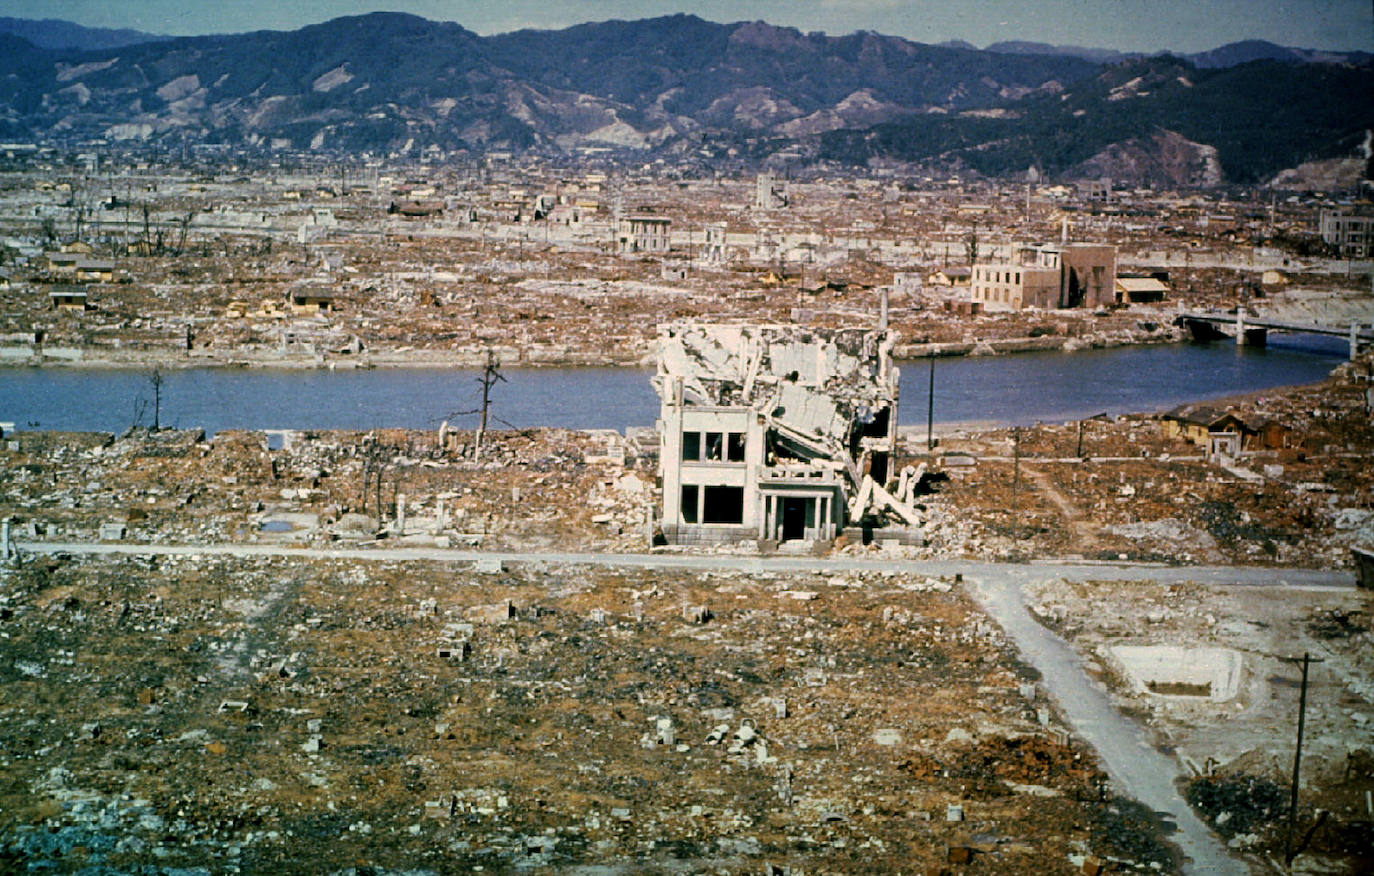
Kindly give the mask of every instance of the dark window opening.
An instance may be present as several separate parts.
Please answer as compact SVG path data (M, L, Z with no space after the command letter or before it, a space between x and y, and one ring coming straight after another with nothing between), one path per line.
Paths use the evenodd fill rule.
M728 436L727 457L729 462L741 462L745 461L745 433L730 432Z
M863 430L862 434L866 437L887 437L889 430L891 407L885 407L873 412L871 419L863 425Z
M700 445L701 433L697 432L684 432L682 435L682 459L685 461L694 461L700 459Z
M681 489L680 506L682 519L686 523L696 523L698 519L698 493L699 487L695 485L683 485Z
M705 434L705 459L709 461L720 461L724 459L724 434L719 432L709 432Z
M726 486L705 486L703 490L702 522L709 524L739 524L743 522L744 487Z
M870 458L870 474L874 482L880 485L886 484L888 478L889 460L889 455L886 453L874 452Z

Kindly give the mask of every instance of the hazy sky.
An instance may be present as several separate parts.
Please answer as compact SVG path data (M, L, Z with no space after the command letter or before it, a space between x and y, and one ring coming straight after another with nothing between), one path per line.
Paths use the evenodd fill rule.
M554 28L614 18L635 19L686 11L719 22L761 19L777 24L838 34L868 29L928 43L960 38L979 46L1002 40L1016 39L1141 51L1197 51L1251 37L1303 48L1374 50L1374 7L1369 0L218 0L0 0L0 16L63 19L94 27L128 27L154 33L184 35L266 29L289 30L335 17L383 9L410 12L433 20L454 21L485 35L529 27Z

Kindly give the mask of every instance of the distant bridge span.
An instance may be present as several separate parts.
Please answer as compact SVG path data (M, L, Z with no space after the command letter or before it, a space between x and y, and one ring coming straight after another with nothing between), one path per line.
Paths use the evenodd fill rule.
M1248 315L1241 308L1233 313L1212 311L1179 313L1174 320L1175 325L1186 327L1197 340L1211 340L1226 337L1234 337L1238 345L1265 346L1268 331L1314 334L1348 338L1350 346L1350 358L1354 360L1361 348L1374 344L1374 325L1364 326L1355 322L1346 325L1294 322Z

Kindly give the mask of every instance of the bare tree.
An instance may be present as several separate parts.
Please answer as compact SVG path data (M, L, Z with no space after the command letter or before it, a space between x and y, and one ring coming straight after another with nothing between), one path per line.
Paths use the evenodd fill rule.
M373 434L369 434L362 443L363 474L361 513L367 514L369 492L373 493L378 523L383 521L383 491L385 475L392 468L397 452L397 448L384 444ZM393 472L393 498L396 491L396 477Z
M480 413L480 424L475 437L473 452L474 458L480 455L483 437L488 428L489 419L500 419L490 414L492 387L499 382L506 382L506 378L500 373L500 362L489 348L486 352L486 362L481 375L477 379L481 389L481 404L479 408L454 412L448 416L452 418ZM510 426L505 421L501 420L503 424Z
M194 211L190 211L186 215L179 223L179 232L177 244L173 252L173 256L180 256L184 249L189 226L195 215Z

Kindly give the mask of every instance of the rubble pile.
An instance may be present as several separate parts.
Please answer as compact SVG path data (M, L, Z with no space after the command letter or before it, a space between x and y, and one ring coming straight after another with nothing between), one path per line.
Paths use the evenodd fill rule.
M927 508L957 509L970 531L951 533L966 554L989 557L1074 556L1091 559L1213 564L1350 566L1352 548L1374 545L1374 471L1365 463L1374 449L1374 427L1365 408L1362 376L1369 365L1361 360L1319 385L1286 389L1215 403L1216 408L1270 436L1271 447L1246 437L1247 446L1236 457L1218 457L1175 433L1167 416L1132 415L994 431L964 430L944 437L934 455L906 434L906 460L942 460L949 479L920 501ZM932 543L940 542L942 526L927 526Z
M1351 291L1346 262L1315 257L1325 247L1310 231L1326 201L1300 198L1280 206L1208 193L1111 192L1107 199L1063 186L1040 185L1031 201L1021 189L975 179L901 183L811 171L790 182L787 203L766 208L755 202L755 177L690 166L643 172L578 159L487 164L460 158L415 164L398 157L348 169L305 162L288 168L202 153L188 160L136 152L105 155L98 188L82 153L11 157L0 191L6 237L6 311L0 315L0 344L8 362L331 367L479 364L491 348L508 364L642 364L651 355L656 324L668 320L791 323L827 329L863 326L890 292L890 324L904 339L898 358L1175 342L1183 336L1172 323L1175 305L1222 310L1240 305L1327 319L1368 313L1367 306L1337 307ZM1166 300L1141 300L1109 286L1091 307L982 310L968 285L973 266L1006 264L1016 250L1068 236L1118 250L1113 266L1160 281ZM622 243L620 226L626 215L655 217L668 230L650 251ZM50 293L76 286L81 302L58 306ZM74 257L108 266L78 278Z
M1367 619L1372 607L1368 591L1358 589L1307 591L1298 599L1283 588L1228 587L1215 585L1101 582L1077 583L1047 578L1028 589L1028 602L1035 617L1074 644L1090 673L1107 685L1120 708L1143 718L1160 744L1170 746L1192 774L1188 801L1236 848L1283 856L1303 653L1318 659L1309 670L1298 831L1311 837L1303 855L1321 872L1357 873L1367 870L1371 817L1366 796L1374 791L1374 683L1374 661ZM1275 807L1273 788L1282 788L1282 806Z
M352 563L216 556L32 561L0 570L0 736L8 740L0 767L0 858L30 868L196 867L248 872L299 868L315 861L434 871L610 865L632 859L646 866L729 872L774 867L893 871L944 865L951 854L970 855L974 872L1076 872L1075 857L1117 853L1093 831L1117 802L1103 796L1093 758L1053 719L998 629L986 621L957 584L870 572L832 580L806 575L634 572L540 566L470 570L441 564Z
M124 434L23 432L0 448L0 517L9 516L20 540L125 540L198 544L263 541L325 542L339 539L437 546L481 543L489 547L577 546L601 549L642 549L646 546L645 522L652 489L652 456L639 444L615 433L547 430L487 432L479 449L474 433L447 429L442 446L437 433L409 431L264 433L223 430L208 441L200 430L134 430Z

